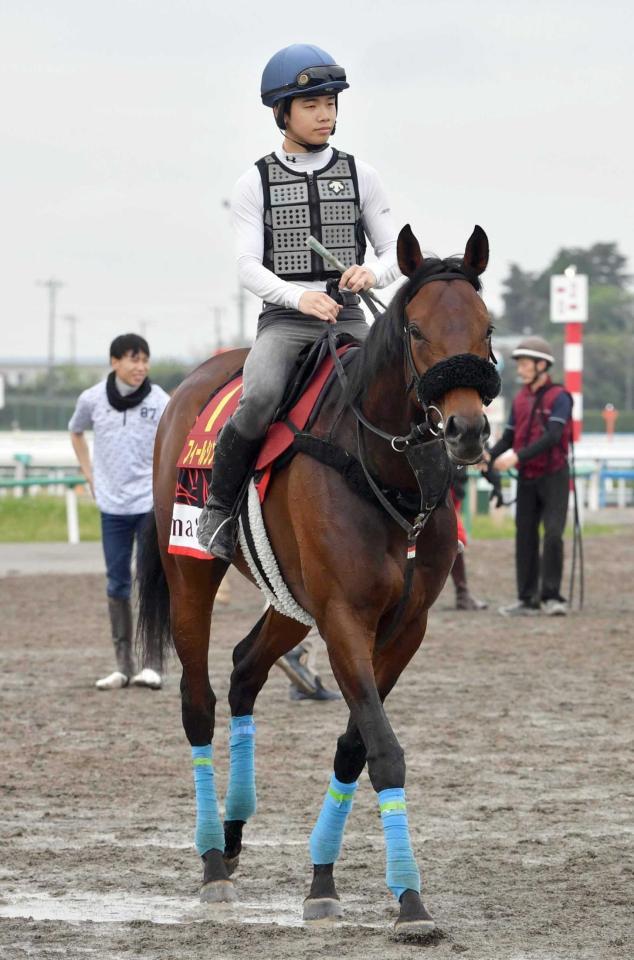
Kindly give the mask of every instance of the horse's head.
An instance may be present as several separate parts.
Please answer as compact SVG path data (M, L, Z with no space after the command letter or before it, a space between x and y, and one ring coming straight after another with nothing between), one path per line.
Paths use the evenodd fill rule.
M489 423L483 408L500 390L499 377L492 362L491 339L492 328L486 307L478 294L480 287L479 276L486 270L489 254L488 238L480 226L476 226L467 243L463 258L425 260L411 228L407 225L400 231L397 248L400 270L411 280L406 292L404 316L405 347L418 403L426 410L429 422L441 426L449 454L457 463L472 463L480 459L484 445L490 434Z

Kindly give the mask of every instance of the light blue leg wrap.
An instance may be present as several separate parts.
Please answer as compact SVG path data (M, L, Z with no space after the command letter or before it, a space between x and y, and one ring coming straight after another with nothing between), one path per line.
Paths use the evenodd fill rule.
M255 813L256 805L255 766L254 761L256 728L253 716L231 717L230 734L230 773L225 805L225 819L246 821Z
M378 797L386 844L386 884L398 900L407 888L420 893L421 888L419 871L414 857L410 840L404 788L388 788L379 792Z
M310 851L312 863L318 865L334 863L339 856L346 821L352 807L354 795L358 785L357 783L346 784L339 781L333 774L317 821L310 837Z
M212 848L224 852L224 832L219 814L214 780L213 757L213 748L211 744L204 746L192 747L192 756L197 809L195 839L195 844L199 854L203 855Z

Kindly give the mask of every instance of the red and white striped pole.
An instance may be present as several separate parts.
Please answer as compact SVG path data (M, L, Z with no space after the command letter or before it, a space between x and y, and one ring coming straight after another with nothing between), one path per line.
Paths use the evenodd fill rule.
M576 443L581 437L583 422L583 323L577 322L569 322L565 324L564 359L564 387L569 391L573 398L572 421L573 438Z
M564 355L564 385L573 397L572 424L573 438L576 442L581 437L583 420L583 327L588 318L588 276L576 274L576 267L571 265L560 275L552 275L550 287L550 307L551 321L565 324Z

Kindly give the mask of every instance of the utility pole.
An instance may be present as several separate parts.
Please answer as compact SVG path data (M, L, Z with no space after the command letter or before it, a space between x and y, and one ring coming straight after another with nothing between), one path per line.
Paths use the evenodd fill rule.
M216 306L213 307L214 323L215 345L216 350L220 350L223 346L222 319L224 312L223 308Z
M75 367L77 358L76 343L76 331L77 323L79 322L77 316L73 315L65 315L64 320L69 324L69 344L70 348L69 353L70 365Z
M49 278L48 280L42 281L37 281L37 285L48 288L49 311L48 326L48 350L47 373L48 385L50 391L53 383L53 372L55 360L55 334L56 312L56 304L57 290L62 287L65 283L54 278Z

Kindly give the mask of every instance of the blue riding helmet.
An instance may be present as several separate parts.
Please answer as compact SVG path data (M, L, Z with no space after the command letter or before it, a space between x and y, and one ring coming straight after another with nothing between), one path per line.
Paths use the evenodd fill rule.
M264 105L272 108L279 102L288 98L310 94L322 95L335 95L340 91L349 87L344 69L335 63L332 56L317 46L306 44L293 44L279 51L272 57L264 68L261 84L261 98Z

